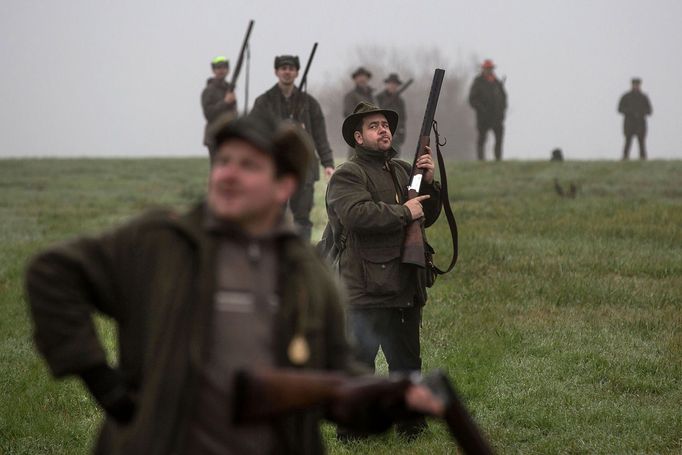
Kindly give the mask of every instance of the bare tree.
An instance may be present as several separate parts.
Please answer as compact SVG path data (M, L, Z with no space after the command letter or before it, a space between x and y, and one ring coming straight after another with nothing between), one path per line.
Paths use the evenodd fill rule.
M448 157L458 159L473 159L475 135L474 114L468 104L468 84L471 78L468 64L453 63L436 48L407 51L397 48L371 47L357 47L350 52L345 65L322 84L315 84L311 81L315 95L322 105L326 119L330 142L338 158L346 156L346 147L341 135L341 127L343 120L343 95L354 86L350 74L359 66L364 66L374 74L371 84L375 89L375 94L383 90L383 79L393 72L397 72L404 81L412 77L415 81L402 95L405 100L407 113L406 141L401 152L402 158L411 159L417 144L417 138L423 117L434 68L444 68L446 72L439 101L436 117L441 135L447 139L447 145L441 149Z

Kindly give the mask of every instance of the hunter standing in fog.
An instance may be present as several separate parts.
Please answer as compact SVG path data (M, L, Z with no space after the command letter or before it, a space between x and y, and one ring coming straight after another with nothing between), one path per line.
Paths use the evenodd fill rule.
M361 65L350 75L355 85L350 91L345 94L343 102L343 114L344 118L353 113L353 111L359 103L364 102L375 104L373 93L373 89L369 84L369 82L372 77L372 73ZM348 158L352 155L354 149L351 147L348 148Z
M482 65L481 72L474 80L469 93L469 103L476 112L476 119L478 135L476 147L478 160L485 160L485 147L488 131L492 130L494 135L494 152L495 160L502 160L504 129L504 122L507 105L507 95L503 84L495 75L494 70L495 66L491 60L485 60Z
M623 95L620 100L618 107L618 112L624 116L623 130L625 138L622 160L628 160L633 136L637 137L639 148L640 160L647 160L646 142L647 124L646 117L652 114L652 108L648 96L641 91L641 79L634 77L631 81L631 90Z
M324 175L328 178L334 173L334 163L333 154L327 136L325 119L321 107L317 100L306 92L301 92L295 85L295 81L299 74L300 64L298 56L288 55L275 57L274 66L278 82L271 88L256 99L253 108L254 113L267 113L281 119L293 122L302 127L310 136L319 160L312 155L306 177L299 188L289 201L294 220L299 227L302 237L307 240L311 239L313 223L309 217L314 203L314 182L320 179L320 161L324 170Z
M398 129L398 113L363 102L343 122L342 135L347 144L356 150L350 159L339 167L330 180L326 199L329 221L335 244L339 251L338 262L339 273L348 291L349 299L348 323L351 336L356 345L359 360L374 370L379 347L383 350L390 372L421 371L420 340L421 311L427 299L424 270L416 266L401 263L401 252L407 226L414 220L425 217L425 227L434 223L440 212L440 185L434 181L434 165L430 150L419 158L416 165L424 171L421 195L407 201L407 190L412 164L394 159L396 152L392 146L393 134ZM426 428L424 419L400 423L397 428L399 434L409 437L417 436Z
M215 153L216 146L213 139L209 133L210 125L225 113L232 113L237 114L237 103L235 94L233 88L226 80L230 69L229 60L221 55L212 59L211 66L214 76L207 80L206 86L201 95L201 103L204 116L206 120L206 124L204 136L204 144L208 148L211 159Z
M405 140L405 127L407 118L406 113L405 101L398 92L403 83L396 73L391 73L384 81L385 85L385 89L376 96L377 103L379 107L397 112L399 116L399 122L393 140L393 146L399 157L402 146Z

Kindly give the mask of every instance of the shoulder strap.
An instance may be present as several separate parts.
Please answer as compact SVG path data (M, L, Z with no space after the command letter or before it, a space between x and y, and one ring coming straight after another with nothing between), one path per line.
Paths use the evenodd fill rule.
M436 138L436 150L441 182L441 203L447 219L451 234L451 238L453 247L453 254L449 266L443 270L434 265L435 272L440 275L447 273L453 269L458 259L458 233L456 221L454 214L450 205L449 196L447 185L447 177L445 167L445 163L440 148L441 145L446 145L440 143L440 136L438 130L437 123L434 119L433 128Z

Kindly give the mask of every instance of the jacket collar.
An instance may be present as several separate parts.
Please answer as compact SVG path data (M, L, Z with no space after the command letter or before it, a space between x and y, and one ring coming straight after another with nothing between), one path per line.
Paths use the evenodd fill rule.
M361 162L374 163L381 165L395 157L397 153L392 147L388 152L383 152L376 150L370 150L356 144L355 151L356 160Z

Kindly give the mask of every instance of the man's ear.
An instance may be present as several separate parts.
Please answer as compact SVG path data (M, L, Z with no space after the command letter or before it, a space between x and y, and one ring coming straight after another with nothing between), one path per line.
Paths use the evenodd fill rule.
M354 133L354 137L357 144L362 145L364 141L362 135L359 131L355 131Z
M291 174L285 174L277 178L276 193L276 197L277 201L281 204L285 204L293 195L296 191L298 186L298 180Z

